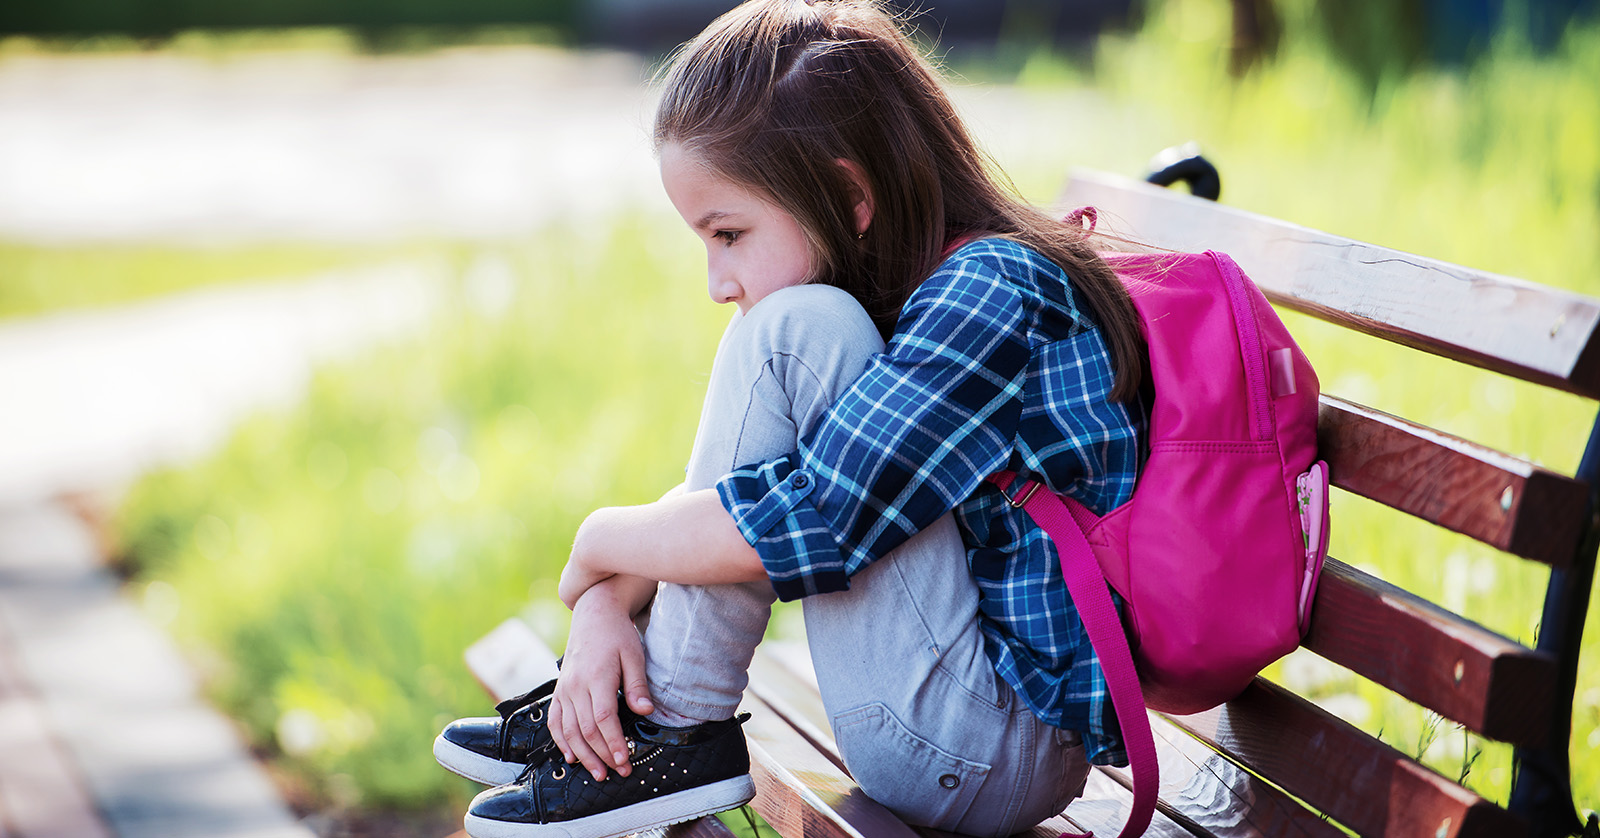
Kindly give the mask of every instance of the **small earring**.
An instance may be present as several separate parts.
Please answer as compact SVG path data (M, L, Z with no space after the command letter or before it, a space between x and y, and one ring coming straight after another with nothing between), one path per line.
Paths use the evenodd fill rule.
M865 231L860 231L862 232L858 232L856 239L859 241L863 240L865 235Z

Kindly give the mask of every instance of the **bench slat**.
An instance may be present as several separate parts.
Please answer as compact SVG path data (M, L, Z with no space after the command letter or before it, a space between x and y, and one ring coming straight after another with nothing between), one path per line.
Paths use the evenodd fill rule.
M1557 675L1556 663L1551 655L1532 650L1406 591L1331 558L1325 564L1304 647L1489 738L1521 745L1536 745L1543 736Z
M847 772L838 753L804 645L770 641L761 646L752 664L750 690L841 771ZM1072 817L1058 815L1021 834L1033 838L1058 838L1063 832L1114 835L1119 831L1131 803L1131 793L1109 777L1096 772L1091 775L1082 798L1073 804ZM1193 834L1158 812L1146 834L1151 838L1193 838ZM960 838L954 834L917 826L914 830L925 838Z
M1341 838L1346 834L1275 787L1247 771L1176 726L1165 717L1151 713L1152 730L1158 746L1163 812L1188 826L1196 835L1225 836L1313 836L1317 838ZM1131 790L1131 773L1125 769L1102 769Z
M1098 206L1106 220L1141 242L1177 250L1220 250L1232 256L1275 303L1369 334L1495 371L1595 398L1600 397L1600 349L1595 334L1600 318L1600 300L1351 240L1260 216L1170 190L1095 172L1074 170L1062 198L1065 204Z
M761 700L817 753L827 759L836 770L848 775L829 729L827 713L823 708L804 645L769 641L760 647L752 663L749 692ZM1057 816L1022 834L1034 838L1057 838L1064 832L1080 833L1091 830L1090 824L1077 822ZM954 834L924 827L911 827L924 838L960 838ZM1108 779L1102 778L1111 787L1099 789L1112 797L1131 801L1131 796ZM1165 831L1153 828L1148 834L1154 838L1192 838L1188 833ZM1117 826L1109 822L1098 827L1103 835ZM1093 795L1097 787L1093 783L1086 794Z
M1329 462L1332 484L1491 545L1500 550L1560 568L1569 565L1580 541L1587 489L1583 483L1531 463L1403 419L1324 394L1319 412L1318 439L1320 455Z
M1159 752L1162 787L1159 808L1146 835L1153 837L1190 838L1194 836L1251 836L1337 838L1344 834L1279 790L1241 770L1158 715L1151 714L1152 725L1162 746ZM767 642L760 647L751 668L751 690L764 698L774 696L773 707L797 730L806 731L818 751L827 754L842 768L815 682L809 656L803 644ZM1063 831L1116 835L1126 821L1132 798L1126 773L1115 768L1092 771L1084 794L1068 806L1063 816L1046 821L1025 834L1033 838L1057 838ZM940 838L948 834L928 829L917 830L929 838Z
M1205 742L1249 766L1274 783L1360 834L1449 838L1512 838L1528 834L1525 822L1281 687L1259 679L1243 695L1221 707L1204 713L1174 718L1174 722Z
M469 670L488 694L498 702L526 692L556 677L558 671L555 662L557 656L528 624L518 617L506 620L470 646L463 655Z

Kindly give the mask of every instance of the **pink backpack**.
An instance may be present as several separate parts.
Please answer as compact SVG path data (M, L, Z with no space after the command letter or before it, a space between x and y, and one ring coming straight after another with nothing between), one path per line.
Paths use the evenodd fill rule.
M1139 835L1149 823L1158 785L1154 747L1145 707L1180 715L1209 709L1239 694L1263 667L1297 647L1305 630L1328 539L1327 468L1315 455L1319 384L1312 368L1260 291L1226 254L1114 254L1106 260L1124 281L1143 320L1155 396L1150 415L1150 453L1131 499L1100 519L1076 502L1027 483L1012 494L1013 504L1025 507L1056 544L1069 588L1105 672L1134 774L1134 804L1123 836ZM1125 600L1120 622L1105 583ZM1004 471L990 478L1006 490L1016 476Z

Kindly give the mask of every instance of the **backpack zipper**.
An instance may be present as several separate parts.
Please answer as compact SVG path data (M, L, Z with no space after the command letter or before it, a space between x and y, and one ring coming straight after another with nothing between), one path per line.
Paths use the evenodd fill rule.
M1271 439L1273 428L1266 379L1265 354L1261 346L1261 337L1244 283L1242 271L1231 258L1209 250L1208 255L1217 263L1227 289L1236 326L1239 331L1246 381L1256 426L1255 431L1258 440Z

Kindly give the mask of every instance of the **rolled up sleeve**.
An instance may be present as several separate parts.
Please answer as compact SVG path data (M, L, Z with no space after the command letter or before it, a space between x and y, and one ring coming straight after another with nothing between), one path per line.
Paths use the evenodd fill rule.
M807 500L817 484L810 471L796 467L797 453L771 462L733 471L717 484L720 497L747 542L756 548L779 599L788 601L815 594L848 589L847 575L840 545L830 526Z
M1030 358L1023 294L984 259L957 259L949 260L911 295L887 349L830 409L794 454L735 470L718 482L719 496L747 541L757 550L779 597L786 600L848 588L848 578L938 519L971 494L987 475L1005 466L1012 455Z

